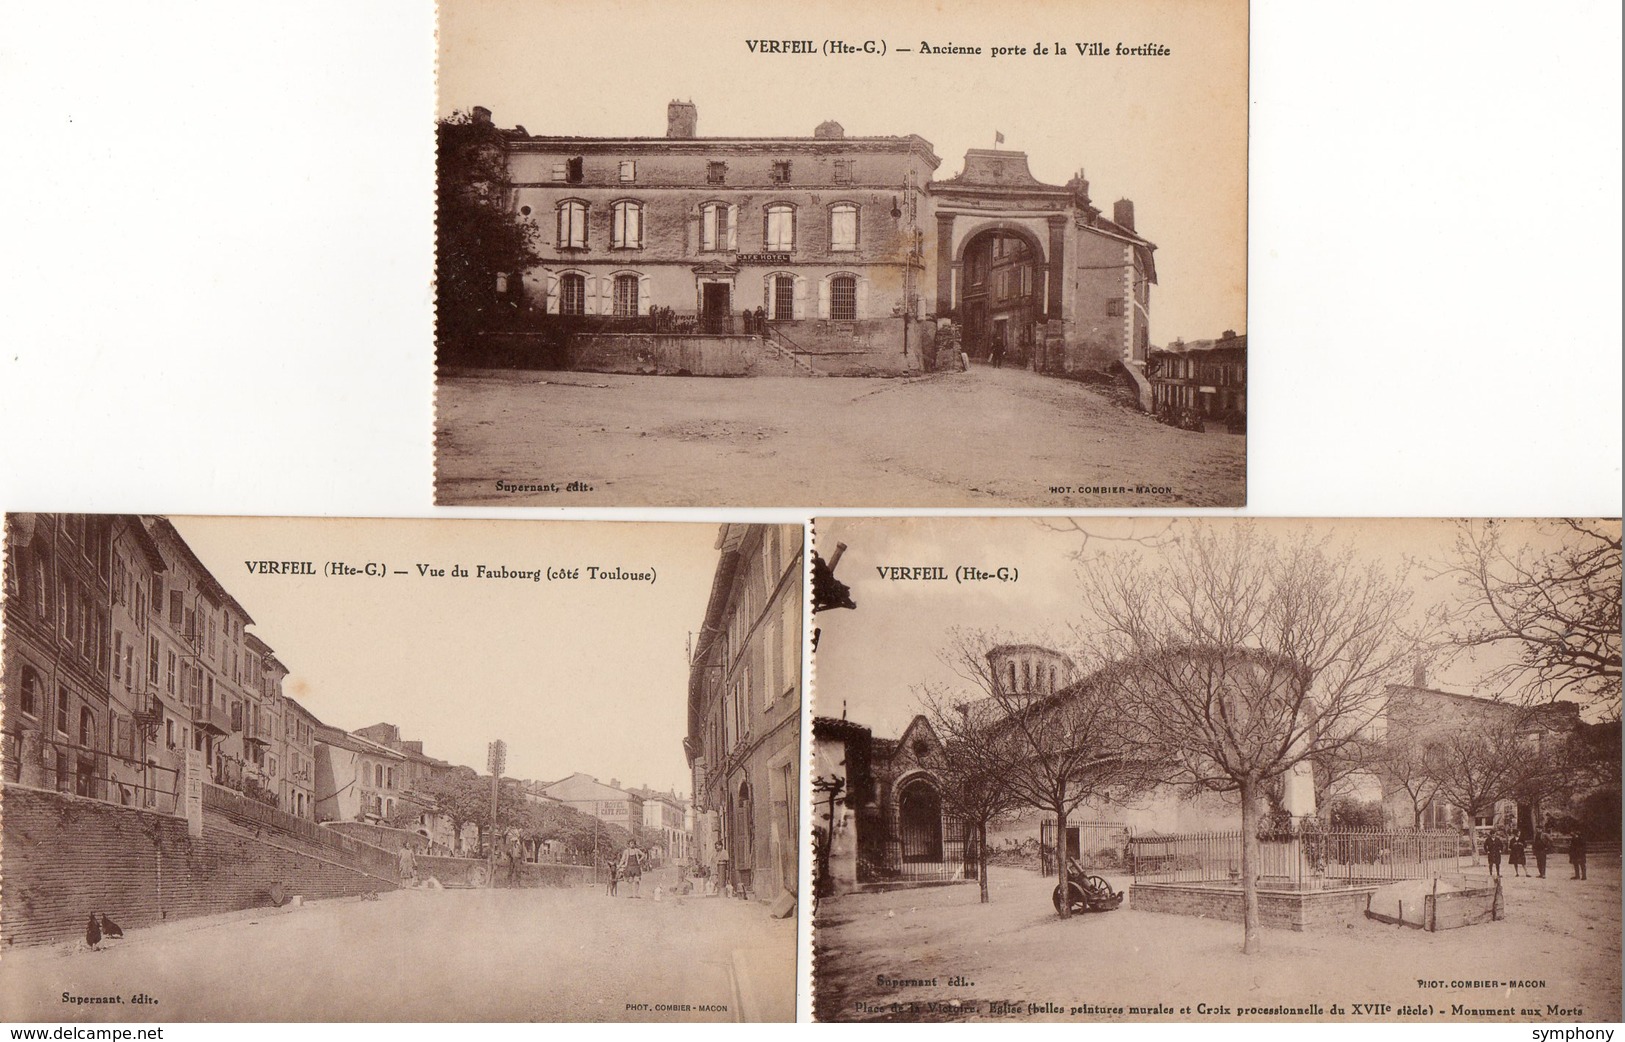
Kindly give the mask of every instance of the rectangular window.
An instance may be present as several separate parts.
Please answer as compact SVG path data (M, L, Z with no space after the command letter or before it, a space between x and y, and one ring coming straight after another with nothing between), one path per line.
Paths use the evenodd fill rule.
M631 182L635 180L636 174L636 166L635 161L629 160L624 160L619 162L619 179L623 182Z
M762 704L765 709L772 705L784 688L784 660L779 653L783 646L782 617L777 617L772 621L771 634L771 643L764 648L764 652L772 661L772 667L764 679Z
M113 638L112 680L117 681L123 679L124 675L121 664L124 654L123 632L115 629Z
M833 321L855 321L857 316L856 287L856 279L850 276L837 276L830 281L830 316Z
M55 717L56 729L59 733L65 736L69 733L69 692L65 686L59 684L57 692L57 700Z
M551 176L552 181L563 182L567 180L567 167L565 163L561 162L553 164Z
M581 183L584 177L584 157L575 157L566 160L567 182L572 183Z
M612 247L617 248L642 248L642 206L631 202L621 202L614 205L612 216Z
M1106 314L1111 317L1121 317L1124 313L1124 308L1123 301L1119 298L1111 298L1106 303Z
M574 248L585 248L587 244L587 212L585 203L572 201L559 204L557 215L557 233L556 244L559 249Z
M616 277L614 285L614 316L623 318L636 317L639 313L639 278L635 275L621 275Z
M853 182L853 161L845 159L836 159L834 163L834 181L839 184L846 184Z
M177 694L177 657L175 651L171 650L166 653L166 691L173 696Z
M845 252L856 251L858 242L858 210L855 205L841 204L831 208L830 233L830 248L833 251Z
M772 169L771 178L774 183L790 183L791 162L787 160L779 160L772 163Z
M728 205L721 203L712 203L702 207L701 240L701 250L706 251L715 251L733 248L732 223L732 210Z
M783 691L793 692L799 689L801 654L801 634L800 601L795 598L784 598L782 605L784 620L782 631L783 643L781 651L786 670Z
M712 161L707 163L707 182L713 184L720 184L725 183L726 178L727 166L726 162Z
M788 206L775 206L768 209L765 215L764 248L771 252L792 252L794 247L795 210Z

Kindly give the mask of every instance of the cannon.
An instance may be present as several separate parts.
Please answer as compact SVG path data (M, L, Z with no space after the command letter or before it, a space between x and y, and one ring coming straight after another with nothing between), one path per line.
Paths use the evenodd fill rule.
M1053 890L1052 900L1058 915L1063 911L1063 900L1068 903L1072 913L1110 911L1119 907L1124 897L1122 892L1115 891L1103 877L1087 873L1076 859L1068 858L1066 879Z

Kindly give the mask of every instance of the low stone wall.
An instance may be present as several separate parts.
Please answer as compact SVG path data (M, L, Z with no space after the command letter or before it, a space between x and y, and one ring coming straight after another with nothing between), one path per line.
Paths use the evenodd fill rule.
M140 927L172 919L266 906L273 883L310 901L395 888L393 872L379 872L372 856L355 856L338 847L304 841L289 833L227 817L206 806L202 837L190 837L184 818L8 783L3 791L3 885L0 889L0 947L37 945L82 938L91 913L105 914L123 927Z
M932 335L933 323L911 320L908 324L908 348L904 351L904 325L901 317L843 322L816 319L775 323L772 328L784 334L779 341L796 350L798 359L808 364L818 374L831 376L891 376L924 372L926 348Z
M764 347L759 337L742 335L643 333L624 334L580 333L570 335L565 351L568 370L653 375L731 376L792 376L805 374Z
M415 860L418 877L421 881L432 876L445 887L482 887L487 885L487 862L481 859L459 858L436 856L420 856ZM589 886L595 883L593 866L521 862L520 867L519 884L525 888ZM506 869L500 865L496 869L496 885L506 885Z
M1334 890L1300 891L1259 889L1258 894L1260 923L1265 926L1299 931L1336 926L1361 920L1370 895L1378 889L1373 885ZM1244 898L1240 888L1164 883L1135 883L1129 889L1129 906L1137 910L1243 922Z
M350 837L388 852L397 857L403 840L407 842L419 855L428 849L431 841L415 832L367 822L334 822L322 823L321 829Z

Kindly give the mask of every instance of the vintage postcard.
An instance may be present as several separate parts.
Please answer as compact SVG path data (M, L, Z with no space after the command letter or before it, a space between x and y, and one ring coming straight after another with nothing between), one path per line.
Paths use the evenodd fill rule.
M787 1021L795 1018L804 531L799 525L275 519L12 513L5 526L3 832L0 860L0 1003L9 1021L638 1021Z
M1618 1021L1621 1012L1620 775L1620 521L1533 521L1137 519L1093 518L820 519L814 523L812 768L814 1011L818 1020L1480 1022Z
M637 0L588 5L497 0L445 0L439 5L435 501L449 505L1025 507L1239 506L1246 500L1248 7L1244 0L1105 0L1033 5L665 3Z

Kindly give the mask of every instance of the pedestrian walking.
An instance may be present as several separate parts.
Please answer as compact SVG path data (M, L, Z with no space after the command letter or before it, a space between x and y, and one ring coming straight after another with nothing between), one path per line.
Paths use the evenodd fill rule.
M1543 831L1536 831L1532 844L1532 851L1534 855L1537 869L1540 878L1546 878L1547 858L1551 848L1551 841Z
M1498 879L1501 875L1501 857L1504 850L1504 845L1498 829L1490 833L1485 845L1485 850L1488 860L1490 874Z
M1573 878L1583 880L1587 879L1587 842L1583 833L1576 832L1571 839L1569 849L1570 861L1573 868Z
M1526 874L1525 870L1525 843L1521 833L1513 835L1508 845L1508 863L1514 870L1515 877Z

